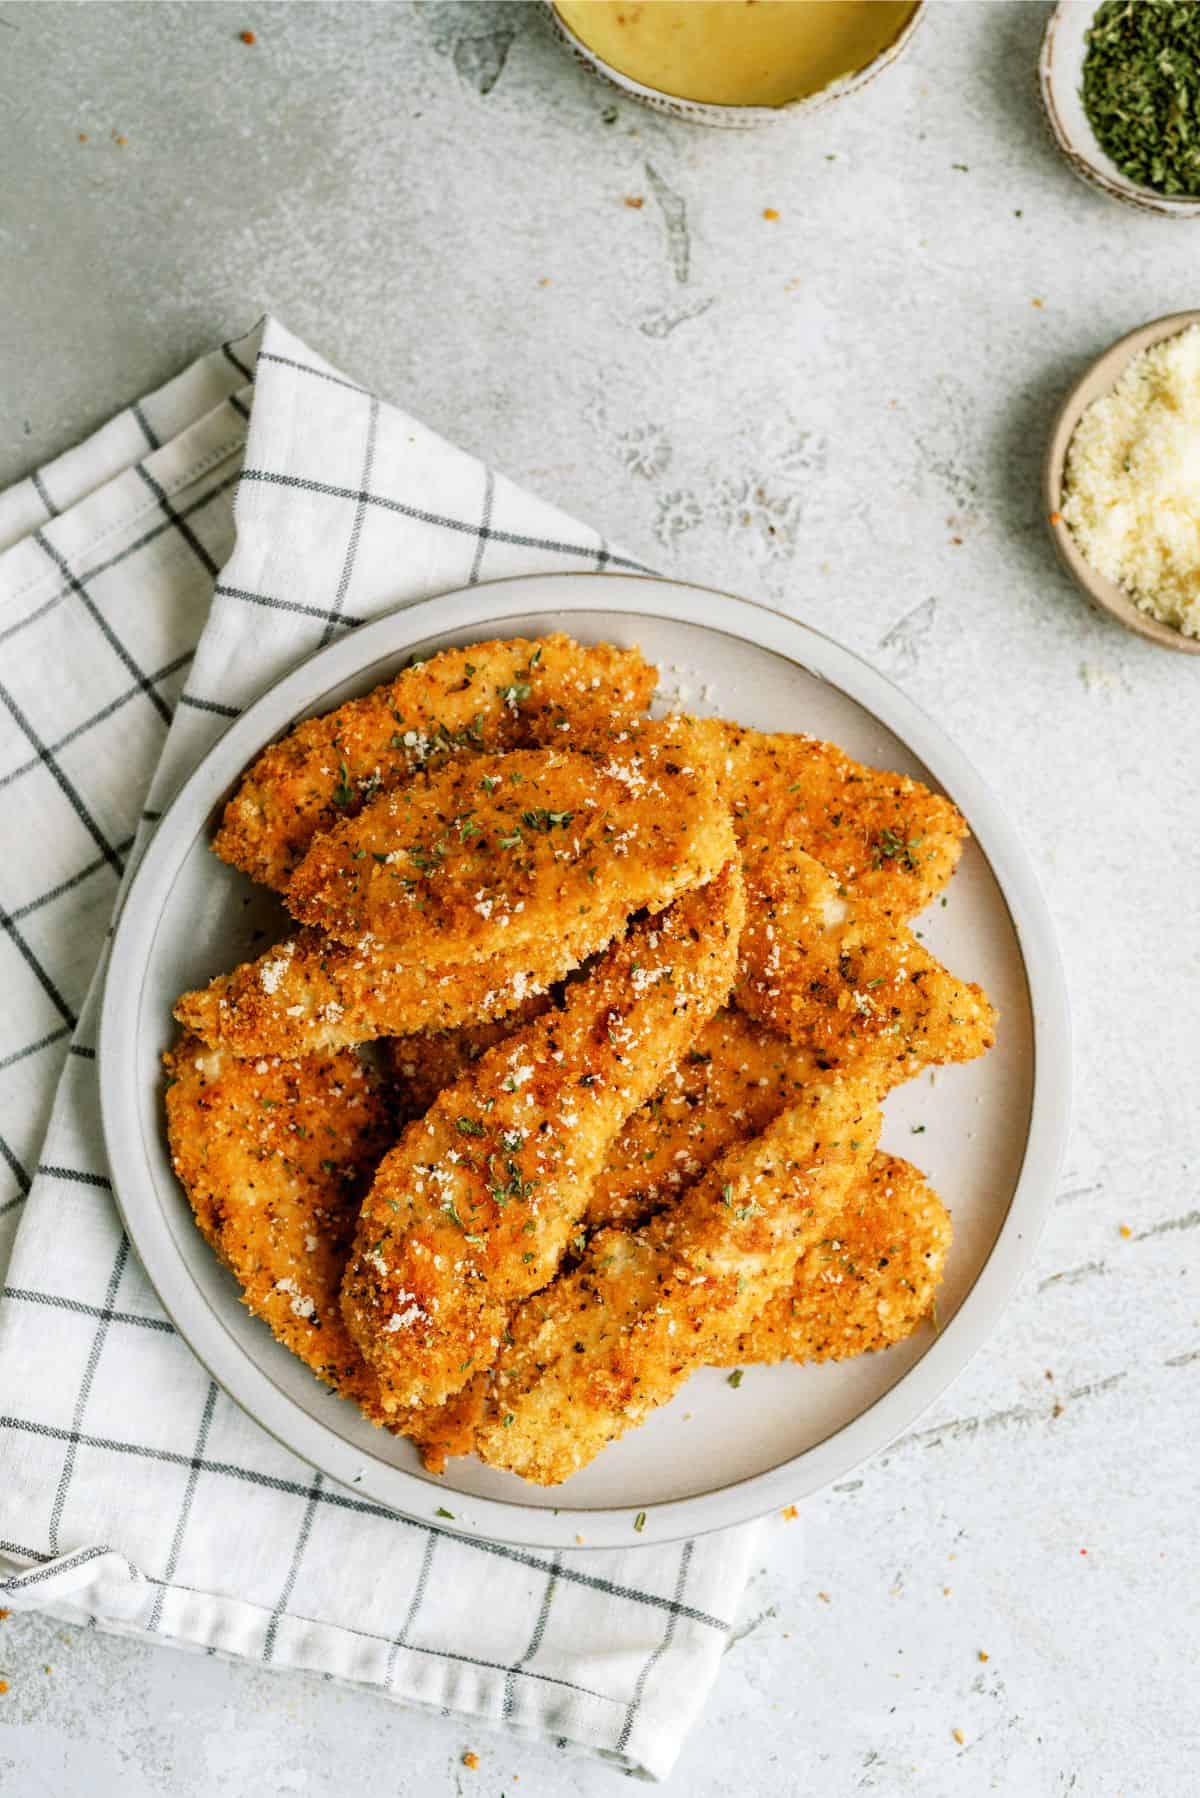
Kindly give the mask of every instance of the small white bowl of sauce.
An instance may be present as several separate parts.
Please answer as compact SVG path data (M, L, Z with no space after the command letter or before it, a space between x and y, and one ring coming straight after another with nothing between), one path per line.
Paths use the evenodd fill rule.
M628 96L665 112L716 127L743 129L821 108L863 87L904 52L925 10L924 0L546 0L554 26L577 60Z

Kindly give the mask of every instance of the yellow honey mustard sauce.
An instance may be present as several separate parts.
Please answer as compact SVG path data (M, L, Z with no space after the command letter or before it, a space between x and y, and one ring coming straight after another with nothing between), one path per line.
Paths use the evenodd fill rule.
M718 105L775 107L816 92L867 65L895 40L915 10L916 0L555 0L557 12L574 35L610 67L644 86L681 98Z

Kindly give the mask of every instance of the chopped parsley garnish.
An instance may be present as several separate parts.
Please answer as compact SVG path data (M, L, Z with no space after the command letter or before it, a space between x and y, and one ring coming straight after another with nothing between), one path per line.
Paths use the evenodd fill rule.
M504 688L497 688L497 693L503 702L514 708L530 696L531 688L529 683L517 681Z
M549 834L555 828L567 829L574 815L571 811L554 812L541 807L522 812L523 821L528 828L540 834Z
M893 829L889 827L882 831L872 853L874 868L881 868L885 860L896 860L906 872L916 872L917 864L913 853L924 839L918 835L905 840Z
M456 1128L462 1134L470 1136L481 1137L485 1134L485 1129L482 1123L466 1115L456 1118Z
M332 798L333 804L343 809L353 803L355 796L347 765L344 759L339 759L339 781L333 791Z
M491 1196L502 1210L511 1198L524 1199L529 1197L534 1190L536 1182L525 1180L517 1163L510 1157L505 1159L502 1171L498 1173L496 1166L497 1156L489 1156L488 1169L492 1181Z
M744 1376L743 1370L739 1368L731 1372L727 1377L727 1384L736 1390L741 1384Z
M640 1511L635 1518L633 1526L635 1532L640 1533L644 1530L647 1515L645 1511Z
M435 1512L436 1516L451 1520L455 1520L455 1514L444 1507L438 1506Z

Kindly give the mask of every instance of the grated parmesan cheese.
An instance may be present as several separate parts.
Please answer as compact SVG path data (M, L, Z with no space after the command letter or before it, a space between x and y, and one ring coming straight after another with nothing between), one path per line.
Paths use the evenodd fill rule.
M1135 356L1111 391L1085 410L1069 445L1066 464L1062 515L1086 559L1097 572L1123 587L1143 611L1191 636L1200 636L1200 326L1193 326Z

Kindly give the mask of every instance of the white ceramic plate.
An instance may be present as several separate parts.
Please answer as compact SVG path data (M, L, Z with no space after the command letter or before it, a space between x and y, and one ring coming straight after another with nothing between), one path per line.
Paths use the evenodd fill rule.
M882 677L838 645L780 614L707 590L633 577L576 574L501 581L419 604L358 629L296 669L231 726L169 808L131 886L112 946L99 1050L104 1129L116 1194L131 1238L170 1317L217 1382L269 1432L328 1475L406 1514L430 1521L445 1506L462 1532L537 1546L609 1546L671 1539L737 1523L805 1496L889 1444L943 1389L985 1339L1029 1258L1053 1190L1068 1119L1069 1051L1065 992L1052 929L1027 858L998 804L942 732ZM254 754L299 717L327 710L389 678L411 653L492 637L563 629L584 640L637 644L659 665L667 697L759 727L805 731L836 741L858 759L910 772L946 790L966 814L974 835L947 898L918 923L929 946L962 975L983 981L1002 1013L997 1048L981 1062L924 1075L887 1099L883 1145L920 1163L952 1210L956 1235L939 1301L941 1334L923 1326L907 1344L837 1366L750 1368L737 1390L716 1370L701 1371L674 1401L561 1487L544 1490L462 1458L440 1479L424 1473L412 1445L371 1428L350 1404L327 1392L240 1304L235 1285L202 1240L171 1171L164 1134L159 1056L173 1036L173 998L264 947L256 931L286 928L279 903L218 861L207 848L214 813Z

